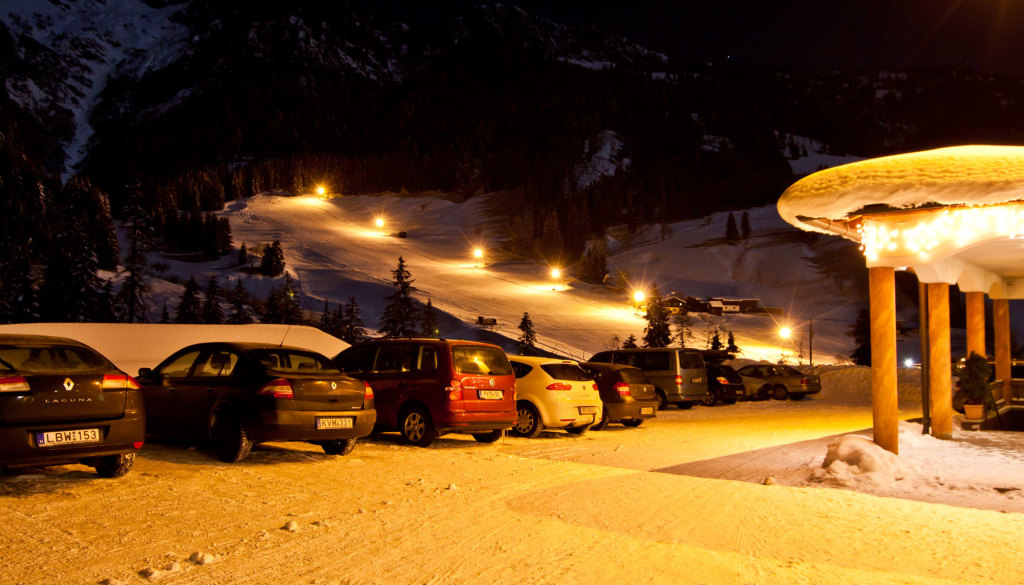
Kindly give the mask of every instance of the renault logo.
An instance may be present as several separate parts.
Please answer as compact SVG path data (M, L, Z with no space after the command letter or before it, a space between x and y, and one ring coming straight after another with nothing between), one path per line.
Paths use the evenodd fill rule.
M332 381L331 384L331 389L333 390L337 388L337 386L336 382Z
M63 383L64 388L68 391L70 391L74 388L74 383L70 378L66 378Z
M495 385L495 382L493 378L492 378L490 379L489 380L489 384L492 389Z

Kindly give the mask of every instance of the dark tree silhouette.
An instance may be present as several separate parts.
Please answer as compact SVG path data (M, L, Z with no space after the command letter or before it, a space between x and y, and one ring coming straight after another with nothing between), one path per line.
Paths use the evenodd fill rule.
M184 324L197 324L201 322L200 286L193 275L185 284L184 290L175 315L174 322Z
M400 255L396 270L392 270L393 278L393 283L396 289L394 293L388 297L389 303L385 308L378 331L386 337L399 337L415 335L417 333L418 309L411 294L417 290L412 285L411 273L406 269L405 260Z
M726 351L732 353L736 353L740 351L739 347L736 344L733 332L730 330L728 333L727 340Z
M232 304L232 309L226 320L229 324L248 324L253 322L253 316L252 312L248 306L249 296L242 281L239 278L232 290L230 299Z
M201 307L200 315L202 323L207 324L222 324L224 321L224 313L221 304L222 290L215 276L211 276L204 293L204 300Z
M667 312L660 297L652 295L647 302L647 310L645 318L648 324L644 331L644 347L651 348L667 347L671 342L672 336L669 324Z
M732 243L738 241L740 237L735 218L733 213L729 212L727 220L726 233L725 237L727 242Z
M862 308L858 313L856 320L850 328L849 334L854 338L855 347L850 356L855 365L871 366L871 344L870 321L870 314L868 308Z
M265 276L276 277L283 273L285 268L285 263L283 251L279 241L275 240L269 247L265 249L259 268L259 272Z
M749 240L751 236L751 229L749 217L749 213L746 211L744 211L741 217L741 224L740 228L743 241L744 240Z
M432 300L429 298L423 309L421 319L421 333L424 337L435 338L440 335L437 313L432 304Z
M622 349L633 349L638 348L638 344L635 335L631 334L622 342Z
M348 303L343 307L339 305L335 312L338 314L337 320L339 324L339 332L336 336L349 343L356 343L363 340L366 335L365 325L359 313L358 305L354 296L351 296Z
M518 350L521 355L534 355L536 352L536 336L533 325L528 313L524 312L521 320L517 328L522 332L517 341L518 346Z

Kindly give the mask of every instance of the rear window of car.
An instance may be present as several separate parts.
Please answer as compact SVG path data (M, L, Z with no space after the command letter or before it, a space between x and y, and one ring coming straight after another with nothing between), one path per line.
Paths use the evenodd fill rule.
M452 346L452 353L455 373L486 375L509 375L513 373L508 358L501 349L495 347L481 346Z
M518 362L512 362L510 363L516 378L521 378L527 375L530 371L534 370L532 366Z
M680 369L697 369L705 367L705 364L703 359L699 352L687 351L678 352L679 356Z
M624 369L619 371L619 376L623 382L630 384L637 384L648 383L648 380L641 370L635 369Z
M0 366L5 369L36 373L59 372L82 372L103 371L114 369L108 361L98 354L86 348L71 346L33 347L3 346L0 350Z
M780 365L775 367L775 374L783 376L803 376L804 374L798 370L794 368L788 366L784 366Z
M592 380L592 377L590 376L576 364L563 364L555 363L553 364L545 364L541 365L541 369L554 379L558 380L577 381L583 381Z
M310 373L314 372L331 373L339 373L338 369L325 357L315 353L281 349L252 351L252 357L266 368L281 372Z

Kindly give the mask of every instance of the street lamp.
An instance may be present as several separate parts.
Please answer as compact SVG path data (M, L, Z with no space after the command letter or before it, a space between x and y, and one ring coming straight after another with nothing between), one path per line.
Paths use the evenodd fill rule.
M809 361L809 365L813 367L813 338L814 334L813 327L813 319L808 319L808 345L809 351L808 355ZM781 326L778 333L781 338L788 340L793 337L793 332L791 328L787 326ZM802 354L803 341L798 339L793 342L795 342L799 353Z
M375 224L377 228L379 233L383 234L384 232L385 221L383 217L377 217L375 220Z
M477 266L482 266L485 264L484 259L484 250L479 247L473 249L473 256L478 262Z
M633 299L635 310L635 314L639 316L639 310L641 305L644 301L647 295L641 290L635 290L633 294Z
M321 185L317 185L316 190L317 194L322 197L325 195L326 191L325 187Z

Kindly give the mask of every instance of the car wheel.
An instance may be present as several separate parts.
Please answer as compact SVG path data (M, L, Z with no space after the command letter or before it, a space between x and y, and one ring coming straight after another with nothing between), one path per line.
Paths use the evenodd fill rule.
M701 400L701 404L704 406L714 406L717 402L717 397L714 393L710 392L704 396Z
M663 411L668 408L669 403L667 397L665 393L659 389L655 391L659 402L658 409Z
M348 455L354 448L358 439L354 438L347 439L324 441L320 443L325 453L331 455Z
M638 427L642 425L644 421L643 419L629 419L624 421L623 419L622 424L628 427L634 427L632 428Z
M410 444L421 447L429 446L437 436L437 432L433 425L428 413L423 409L419 407L414 407L405 411L400 421L400 429L402 437Z
M606 408L602 408L601 415L601 419L590 427L590 429L595 430L602 430L606 428L610 422L608 418L608 412Z
M245 427L235 414L228 413L217 413L212 429L212 436L214 444L214 450L218 458L222 461L232 463L238 462L246 458L250 452L253 444Z
M127 474L133 466L135 459L135 453L127 453L116 455L106 456L97 458L92 465L95 469L99 477L108 478L115 478L123 476Z
M804 399L806 395L801 393L789 393L789 398L793 400L802 400Z
M581 435L585 433L591 426L584 426L582 427L569 427L565 429L568 434L575 435Z
M520 404L517 411L518 415L517 423L510 432L516 436L527 438L534 438L538 436L542 429L539 412L532 404L524 402Z
M503 430L498 429L485 433L476 433L472 435L474 439L478 442L483 443L493 443L499 440L503 435Z
M788 391L786 387L782 385L777 385L772 388L772 398L779 400L786 400L788 396Z

